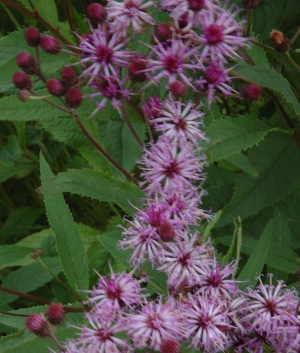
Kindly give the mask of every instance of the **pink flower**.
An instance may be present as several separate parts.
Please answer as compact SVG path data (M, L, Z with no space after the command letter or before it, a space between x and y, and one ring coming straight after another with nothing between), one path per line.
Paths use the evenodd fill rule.
M141 310L136 314L129 315L128 332L129 337L133 340L133 344L138 347L148 347L152 349L159 350L162 341L168 338L175 338L181 335L181 329L177 312L168 304L156 303L154 301L145 303Z

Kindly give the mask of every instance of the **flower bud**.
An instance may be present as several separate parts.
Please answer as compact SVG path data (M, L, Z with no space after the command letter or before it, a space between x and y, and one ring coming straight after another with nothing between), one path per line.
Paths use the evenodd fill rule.
M30 90L32 86L32 82L29 76L25 73L21 71L18 71L13 74L12 80L15 86L20 89L25 89Z
M160 353L177 353L179 352L179 348L180 346L178 342L174 340L170 339L166 339L164 340L163 340L160 346Z
M172 37L172 33L170 28L167 24L163 23L156 26L153 32L154 36L156 37L159 42L165 42Z
M183 82L179 81L173 81L169 86L169 91L177 98L183 97L186 92L186 86Z
M30 91L29 91L26 89L22 89L18 91L17 95L20 100L24 102L26 102L29 98L31 94Z
M46 52L52 54L57 54L61 51L62 47L60 42L55 38L49 35L45 35L40 38L40 47Z
M222 69L216 64L214 63L212 63L206 68L205 73L205 78L208 83L216 85L220 83L222 80L223 75L224 73Z
M167 221L163 221L160 225L158 229L158 233L163 241L168 242L173 240L175 236L175 233L173 228L171 224Z
M186 27L189 23L189 18L187 13L185 13L178 19L178 23L181 30L182 29Z
M203 9L205 5L205 0L188 0L189 9L195 12L197 12Z
M74 85L77 84L78 80L78 78L73 68L69 66L68 66L64 68L61 73L62 81L65 86L69 87Z
M261 87L258 85L254 84L250 84L243 87L240 92L243 98L246 99L253 100L258 99L261 95Z
M253 9L257 7L259 2L259 0L242 0L242 2L245 8L249 9Z
M54 96L58 96L57 97L61 96L65 93L66 89L62 82L56 79L52 78L47 81L46 85L48 92Z
M104 22L106 20L107 16L107 12L105 8L99 4L97 3L91 3L87 8L87 16L92 20L94 20L100 23Z
M146 80L146 73L141 71L146 70L146 65L144 61L140 60L135 60L133 61L132 61L129 67L129 77L132 82L142 82Z
M273 43L273 45L276 51L280 52L278 53L283 53L283 54L289 51L290 49L289 39L281 32L276 30L272 30L270 33L270 37Z
M29 331L33 333L39 337L44 338L51 336L51 331L50 327L48 323L45 319L44 315L40 314L34 314L29 316L26 322L26 326Z
M40 247L39 249L32 251L32 252L30 256L31 258L37 260L42 254L42 250Z
M62 305L58 303L51 303L48 308L47 312L47 316L49 321L52 325L58 325L62 323L65 317L65 311Z
M69 106L73 108L76 108L80 106L82 102L82 95L79 89L75 87L71 87L66 93L66 101Z
M40 39L40 34L39 30L35 27L28 27L25 32L25 38L28 45L32 47L36 47L39 45Z
M17 65L26 73L30 75L32 74L36 74L38 71L38 64L36 60L30 53L26 52L22 52L17 55L16 60Z

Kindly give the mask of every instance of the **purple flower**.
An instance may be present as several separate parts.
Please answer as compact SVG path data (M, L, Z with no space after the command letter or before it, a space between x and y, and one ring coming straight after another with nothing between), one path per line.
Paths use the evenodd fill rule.
M192 286L198 283L201 283L201 278L204 272L204 269L210 259L209 253L212 249L211 245L209 244L196 245L197 239L200 234L196 233L189 240L187 232L177 239L177 243L167 243L165 248L160 252L160 261L163 265L158 268L159 271L163 271L168 275L168 279L167 283L170 289L174 290L180 286L184 281L188 286Z
M128 52L121 49L127 44L128 40L122 40L117 32L111 35L100 29L96 29L87 38L79 37L81 40L79 47L82 53L80 61L85 70L81 71L84 76L89 77L93 80L101 73L107 77L113 76L116 78L119 76L120 68L127 67L129 54Z
M175 338L181 335L181 329L179 321L178 313L168 304L157 303L152 301L145 303L141 310L136 314L129 315L128 332L129 337L133 340L133 344L138 347L147 347L158 350L163 340L169 338Z
M113 273L110 275L110 279L105 276L98 276L100 277L96 286L90 291L91 297L87 299L91 303L101 312L106 315L111 315L111 312L120 310L126 307L130 307L135 304L140 304L142 297L141 292L141 288L139 282L127 273L123 272L117 274Z
M126 35L126 30L132 25L136 32L142 32L144 23L146 23L154 25L156 23L150 15L145 12L146 8L154 4L154 1L149 1L143 4L143 0L126 0L119 2L113 0L109 0L107 7L108 15L108 20L114 21L109 24L111 32L115 33L116 32Z
M149 97L149 101L142 104L142 109L143 111L147 116L151 118L155 118L159 116L161 109L161 103L158 97Z
M186 73L186 69L194 69L198 66L192 63L191 58L198 54L198 47L190 47L189 44L191 43L184 43L182 40L179 39L175 40L169 40L167 44L161 43L155 45L152 49L157 59L149 59L148 62L149 71L154 75L152 79L154 83L159 82L163 78L168 78L169 82L170 83L176 80L178 75L183 82L192 87L191 80ZM142 88L144 89L149 86L152 82L151 81ZM157 71L161 71L158 74L153 74Z
M198 37L200 42L203 46L202 59L208 59L222 63L227 63L227 58L234 58L239 57L237 50L241 47L245 46L248 39L243 37L243 28L239 23L234 20L235 16L239 13L239 10L234 10L233 6L228 9L225 9L228 3L226 0L224 8L222 8L217 5L213 5L211 9L201 11L201 25L204 33Z
M154 192L160 189L165 192L170 192L173 188L191 185L191 181L197 181L203 179L203 174L201 173L202 165L194 153L190 144L185 141L174 142L166 137L162 136L156 144L151 145L150 149L145 151L143 156L140 161L142 171L141 176L143 176L146 181L151 184L145 189L150 192Z
M170 100L166 100L163 105L163 109L161 111L159 116L154 118L150 119L150 123L153 124L156 131L160 131L171 140L182 140L186 139L196 145L199 143L199 140L207 140L204 135L204 132L199 129L199 125L203 123L202 117L203 113L198 110L196 110L194 105L192 102L188 102L186 105L178 101L173 102Z
M183 313L185 317L183 324L185 328L185 335L186 339L191 339L191 346L194 348L200 348L201 351L205 352L214 353L220 351L224 351L227 347L229 340L229 336L225 333L231 328L222 304L220 306L215 300L211 300L205 296L196 295L192 296L190 295Z

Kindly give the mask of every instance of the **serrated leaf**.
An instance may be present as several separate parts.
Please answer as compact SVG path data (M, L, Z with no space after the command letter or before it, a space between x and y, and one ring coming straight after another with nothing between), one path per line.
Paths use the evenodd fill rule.
M239 281L246 281L250 280L251 281L241 284L242 289L250 284L255 285L257 281L256 277L262 273L263 268L266 261L269 250L273 228L273 220L271 219L266 226L263 231L261 235L254 248L252 248L252 252L245 266L244 266L237 279Z
M271 68L264 68L256 66L242 65L235 70L235 71L259 85L263 87L268 89L275 94L275 95L279 100L282 103L290 110L300 116L300 105L291 88L288 80L278 73L278 72Z
M30 255L32 251L31 249L27 249L23 247L16 245L2 245L4 246L0 246L0 268L10 267L15 266L22 266L31 262L35 260L30 259Z
M69 170L68 172L60 173L55 177L50 179L41 186L40 191L46 194L50 193L65 192L69 192L78 194L100 200L101 201L111 201L117 204L129 214L134 213L134 209L128 202L137 207L140 206L140 200L144 195L143 191L134 184L124 180L120 180L110 176L107 174L97 170Z
M264 141L258 146L251 149L248 155L250 161L259 173L259 177L256 178L243 173L238 180L233 197L228 205L223 210L223 214L217 226L222 226L232 222L233 218L239 216L243 219L253 215L262 209L278 201L287 195L294 187L300 176L300 167L299 163L300 153L299 148L292 137L278 132L274 132L267 135ZM282 173L282 171L288 171L288 173Z
M54 234L52 230L50 229L44 229L43 231L32 234L23 239L16 244L18 245L27 248L36 249L40 248L45 238L46 239L48 237L54 237Z
M48 282L53 278L39 263L35 262L10 273L2 282L2 286L13 289L20 292L27 293L36 289ZM43 262L50 268L53 273L57 275L62 269L58 258L43 258ZM15 300L17 296L4 292L0 292L0 305L6 304L11 302Z
M260 36L261 39L268 39L270 33L273 29L280 30L285 33L299 23L300 9L300 4L298 0L290 0L287 2L280 0L274 0L270 1L266 1L262 3L253 11L252 26L255 33Z
M257 171L250 162L246 155L245 155L242 153L236 153L226 157L226 161L230 162L233 165L237 168L245 172L254 177L256 177L258 176L258 172Z
M117 161L123 168L130 172L133 168L140 157L142 152L142 148L134 138L125 121L114 121L110 119L106 121L101 120L98 122L99 126L99 140L102 144L105 149L113 159ZM142 141L146 140L145 139L145 125L142 123L132 122L132 126Z
M88 289L89 275L88 268L84 246L79 233L69 209L65 202L64 197L60 194L46 194L44 197L49 223L56 236L56 242L62 266L65 274L70 284L75 291ZM43 156L40 156L41 168L41 178L43 184L53 175ZM79 295L84 296L81 292Z
M37 11L41 17L45 19L48 22L54 27L58 27L58 16L55 3L54 0L31 0L31 2L34 7L34 11ZM21 1L27 9L31 11L33 10L29 1L27 0L21 0Z
M236 118L226 117L218 120L208 128L206 133L210 140L209 147L212 153L211 162L214 161L223 159L232 154L246 149L260 142L272 127L269 124L265 122L257 120L252 116L240 116Z

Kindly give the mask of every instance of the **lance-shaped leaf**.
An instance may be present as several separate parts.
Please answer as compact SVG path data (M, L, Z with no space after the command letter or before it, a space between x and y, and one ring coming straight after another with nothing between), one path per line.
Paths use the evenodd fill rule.
M56 242L62 266L65 274L72 288L77 291L88 289L89 279L89 272L83 243L78 229L75 224L71 213L62 195L60 193L56 194L45 194L44 199L49 223L56 236ZM43 184L50 178L54 176L53 175L43 156L40 156L41 172L41 178ZM78 294L83 297L82 293Z

